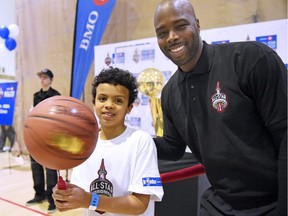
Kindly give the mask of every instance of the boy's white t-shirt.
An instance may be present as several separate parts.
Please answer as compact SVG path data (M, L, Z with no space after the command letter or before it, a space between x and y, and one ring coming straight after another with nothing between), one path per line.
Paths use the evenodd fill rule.
M125 131L119 136L111 140L101 140L99 136L95 150L87 160L72 170L71 183L76 185L88 191L115 197L128 195L134 193L147 194L151 195L149 205L146 211L140 216L154 216L154 201L161 201L164 194L158 168L157 153L153 139L147 132L127 127ZM85 215L95 215L110 216L123 215L108 213L100 214L91 210L85 209Z

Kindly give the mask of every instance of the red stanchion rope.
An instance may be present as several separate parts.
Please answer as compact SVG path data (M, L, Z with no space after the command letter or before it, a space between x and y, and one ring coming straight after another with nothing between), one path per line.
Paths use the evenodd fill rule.
M160 174L160 175L162 182L162 183L166 183L173 182L190 178L201 175L201 174L205 173L205 171L203 165L199 164L193 166L181 169L174 171L169 172Z

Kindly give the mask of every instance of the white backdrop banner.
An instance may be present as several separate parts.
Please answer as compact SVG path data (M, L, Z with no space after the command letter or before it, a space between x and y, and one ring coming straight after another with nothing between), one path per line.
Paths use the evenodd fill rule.
M94 49L95 75L97 75L101 70L110 66L122 68L131 71L137 77L141 72L147 68L155 68L161 71L165 77L166 81L170 78L177 68L171 61L164 56L158 46L156 37L143 39L97 46ZM288 63L287 48L287 41L288 37L287 32L287 27L288 19L280 20L243 25L221 28L205 30L201 31L201 35L202 39L211 44L220 43L226 43L240 41L259 41L269 46L277 52L287 67ZM139 92L138 98L131 113L126 118L126 124L132 127L139 128L146 131L152 135L155 135L149 103L148 97Z

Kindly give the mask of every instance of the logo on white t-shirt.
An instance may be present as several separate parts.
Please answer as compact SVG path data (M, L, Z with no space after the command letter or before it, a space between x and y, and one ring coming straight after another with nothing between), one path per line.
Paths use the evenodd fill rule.
M91 193L95 193L99 195L104 195L109 197L113 197L113 184L107 179L106 178L107 172L105 168L104 161L104 159L102 159L100 167L98 171L98 178L91 182L90 187L90 191ZM95 210L101 214L106 213L104 212Z
M144 187L151 186L162 186L162 183L160 177L144 177L146 178L142 178L142 183Z

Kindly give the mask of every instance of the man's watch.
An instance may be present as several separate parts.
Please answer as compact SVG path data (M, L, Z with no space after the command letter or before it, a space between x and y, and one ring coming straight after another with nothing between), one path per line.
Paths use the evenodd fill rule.
M94 210L95 211L97 209L99 201L99 195L95 193L92 193L92 196L91 201L89 206L89 210Z

